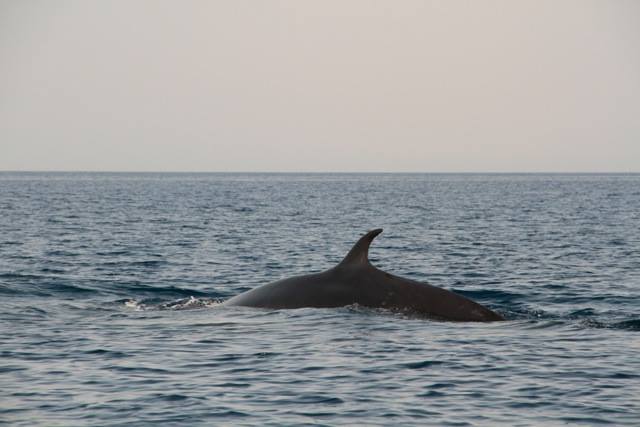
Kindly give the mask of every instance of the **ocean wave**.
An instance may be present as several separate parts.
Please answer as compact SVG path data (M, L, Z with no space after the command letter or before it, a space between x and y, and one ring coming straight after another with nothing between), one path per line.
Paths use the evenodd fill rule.
M137 311L162 310L188 310L208 308L212 308L220 305L222 301L216 298L197 298L193 296L189 296L189 297L176 300L159 303L151 301L142 301L134 299L128 299L120 301L125 308Z
M46 297L54 297L63 295L66 297L72 297L78 295L98 294L100 291L92 287L71 283L65 283L61 282L54 277L46 276L15 274L4 274L1 278L12 279L0 284L0 294L19 296Z
M517 293L495 289L467 290L454 288L452 291L459 294L474 300L486 302L503 305L509 305L511 302L525 299L525 295Z
M640 331L640 318L636 318L613 323L611 326L617 329L625 329L629 330Z
M640 331L640 318L631 318L622 320L618 318L618 319L587 319L582 322L585 327L603 329L601 328L609 329L613 329L633 331Z

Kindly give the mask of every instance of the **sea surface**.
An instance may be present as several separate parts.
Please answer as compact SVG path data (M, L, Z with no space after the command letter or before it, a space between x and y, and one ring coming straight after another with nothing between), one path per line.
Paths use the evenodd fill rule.
M0 179L0 424L22 426L245 426L362 425L445 426L640 425L640 174L289 174L1 173ZM379 227L385 228L370 250L371 263L389 272L459 292L503 314L508 321L482 324L445 322L354 306L332 309L269 310L223 306L220 302L241 292L284 277L327 269L338 262L364 232Z

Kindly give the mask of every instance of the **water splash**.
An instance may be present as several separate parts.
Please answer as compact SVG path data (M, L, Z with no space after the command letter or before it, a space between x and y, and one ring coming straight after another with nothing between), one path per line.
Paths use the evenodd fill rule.
M161 303L148 303L133 299L128 299L123 302L124 307L136 311L163 310L188 310L210 308L218 307L222 302L222 300L215 298L206 298L190 296L189 297Z

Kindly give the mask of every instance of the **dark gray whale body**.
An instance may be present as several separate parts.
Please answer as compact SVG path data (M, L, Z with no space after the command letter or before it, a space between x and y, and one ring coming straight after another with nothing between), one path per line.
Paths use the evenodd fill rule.
M289 309L307 307L340 307L355 304L367 307L407 311L440 320L463 321L491 321L504 320L502 316L467 298L452 292L431 285L392 275L376 268L369 263L368 250L372 241L383 229L377 229L369 232L360 239L343 260L335 267L320 273L292 277L261 286L236 296L226 301L224 305L258 307L278 309Z

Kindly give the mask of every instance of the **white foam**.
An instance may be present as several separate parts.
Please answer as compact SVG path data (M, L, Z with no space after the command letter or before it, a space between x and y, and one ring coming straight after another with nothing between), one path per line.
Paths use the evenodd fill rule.
M167 302L156 305L148 305L140 302L134 299L129 299L124 302L124 306L129 309L132 309L136 311L159 310L182 310L206 308L210 308L215 307L221 304L221 301L217 299L203 298L197 298L193 296L188 296L190 297Z

